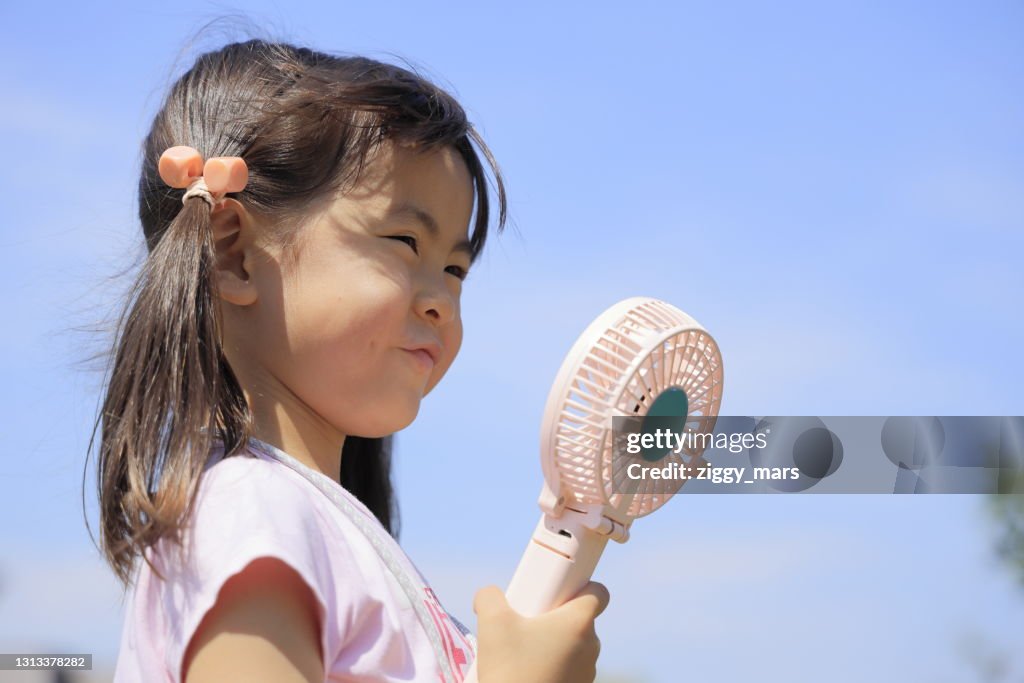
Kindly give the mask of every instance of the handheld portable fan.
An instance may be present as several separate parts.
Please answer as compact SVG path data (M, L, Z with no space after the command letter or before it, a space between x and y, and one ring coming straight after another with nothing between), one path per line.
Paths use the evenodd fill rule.
M609 538L620 543L627 541L633 520L656 511L684 484L684 479L646 479L626 485L625 470L614 463L613 416L677 418L681 433L712 434L722 398L723 366L718 344L695 319L666 302L639 297L624 300L605 311L583 332L565 358L548 396L541 429L541 461L545 481L538 501L543 513L505 594L510 606L524 616L537 616L571 599L590 579ZM666 453L659 464L690 465L703 454L702 438L683 441L698 445ZM466 675L465 683L477 683L475 661Z

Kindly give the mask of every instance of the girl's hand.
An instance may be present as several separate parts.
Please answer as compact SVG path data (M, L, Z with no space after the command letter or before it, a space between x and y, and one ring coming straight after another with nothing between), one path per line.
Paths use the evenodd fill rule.
M596 662L600 648L593 621L606 609L610 596L604 584L590 581L573 599L549 612L535 617L523 617L509 606L503 592L496 586L487 586L476 592L473 608L478 617L478 655L477 672L480 683L593 683L596 673Z

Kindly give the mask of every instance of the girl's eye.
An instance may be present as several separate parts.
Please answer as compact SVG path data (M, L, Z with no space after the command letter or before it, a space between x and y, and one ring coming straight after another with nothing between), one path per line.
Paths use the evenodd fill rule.
M458 278L460 281L465 280L468 275L468 271L460 266L454 265L446 268L446 272L448 272Z
M410 246L414 253L418 253L418 247L416 238L412 236L406 235L396 235L391 238L397 240L404 241Z
M414 236L408 235L394 235L389 238L404 242L410 246L414 253L418 254L418 245L417 240ZM468 270L460 266L454 265L446 267L445 271L457 277L460 281L465 280L468 275Z

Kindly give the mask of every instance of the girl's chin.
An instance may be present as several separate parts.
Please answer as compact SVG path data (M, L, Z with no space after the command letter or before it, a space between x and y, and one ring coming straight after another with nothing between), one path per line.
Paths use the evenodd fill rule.
M420 400L416 399L398 406L393 406L388 410L383 410L370 419L362 421L357 427L345 433L356 435L366 438L379 438L393 434L406 428L414 421L419 412Z

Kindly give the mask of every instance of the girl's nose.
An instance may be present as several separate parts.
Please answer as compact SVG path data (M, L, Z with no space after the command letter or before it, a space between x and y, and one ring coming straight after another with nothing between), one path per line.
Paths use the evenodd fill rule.
M442 325L451 321L455 315L457 304L451 291L440 281L433 279L429 282L425 282L417 298L415 306L418 314L428 320L435 325Z

